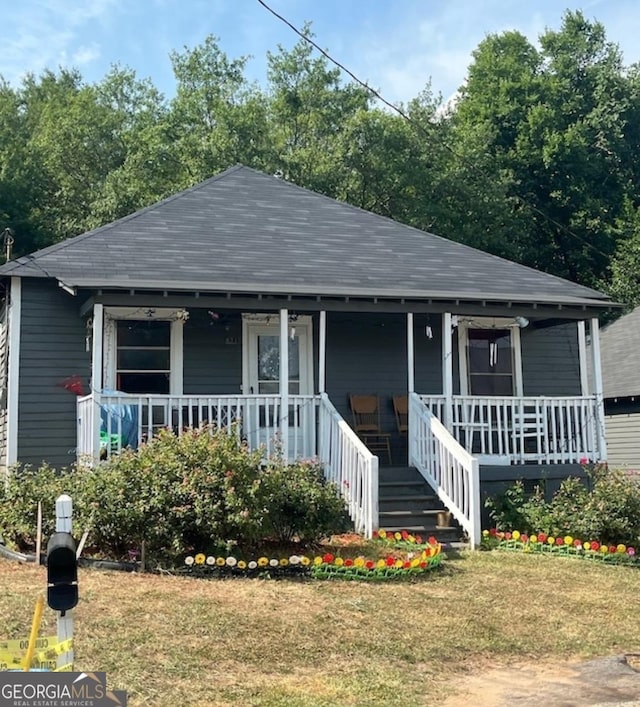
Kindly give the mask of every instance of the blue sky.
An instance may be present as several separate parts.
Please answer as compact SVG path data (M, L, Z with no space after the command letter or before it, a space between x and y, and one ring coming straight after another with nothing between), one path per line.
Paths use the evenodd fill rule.
M298 27L306 20L312 20L317 42L391 101L405 101L415 96L431 78L433 90L449 98L463 81L472 51L486 34L515 28L533 40L547 27L558 29L564 9L582 9L587 17L604 22L609 40L620 43L627 64L640 60L640 44L636 38L640 23L640 4L635 0L534 0L270 0L268 4ZM99 81L115 62L133 68L140 77L150 77L158 88L171 97L174 87L169 58L170 50L198 45L209 33L218 36L223 50L230 56L251 55L246 76L261 82L265 79L265 53L280 44L290 48L298 38L255 0L3 0L0 6L1 49L0 54L0 74L15 86L26 72L39 72L43 69L76 66L87 81Z

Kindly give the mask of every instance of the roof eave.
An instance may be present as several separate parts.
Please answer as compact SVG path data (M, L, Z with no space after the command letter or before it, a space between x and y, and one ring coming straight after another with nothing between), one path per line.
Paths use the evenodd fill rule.
M282 283L278 284L247 282L193 282L185 283L178 281L113 279L102 281L78 278L70 282L65 278L65 284L81 289L96 289L136 291L197 292L206 294L254 295L258 294L289 297L304 297L377 299L408 301L414 300L439 302L443 301L532 306L541 305L589 309L617 309L623 306L608 299L604 295L600 298L562 297L542 294L535 297L528 298L516 293L462 293L458 291L446 291L407 289L403 288L389 289L360 288L345 286L338 287L309 285L297 283Z

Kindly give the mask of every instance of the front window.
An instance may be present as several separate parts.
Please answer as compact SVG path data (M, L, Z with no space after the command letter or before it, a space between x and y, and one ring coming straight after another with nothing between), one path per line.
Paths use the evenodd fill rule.
M476 329L468 328L467 333L467 358L469 394L480 396L510 396L514 394L514 375L512 333L511 329Z
M170 390L171 364L171 322L154 320L118 320L117 324L116 339L116 389L124 393L168 394Z

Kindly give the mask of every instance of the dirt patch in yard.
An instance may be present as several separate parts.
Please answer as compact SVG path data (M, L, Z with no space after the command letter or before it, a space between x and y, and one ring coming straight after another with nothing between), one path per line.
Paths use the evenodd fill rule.
M472 706L503 707L569 707L607 705L636 705L640 706L640 655L635 655L605 657L588 661L559 664L541 664L537 662L520 663L509 667L488 668L481 673L462 678L455 686L456 694L445 701L442 707L466 707Z

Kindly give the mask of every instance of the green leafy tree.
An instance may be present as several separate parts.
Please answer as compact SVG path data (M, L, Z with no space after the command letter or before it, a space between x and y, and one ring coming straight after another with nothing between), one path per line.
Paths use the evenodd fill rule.
M623 67L619 48L607 41L603 24L587 21L580 12L566 12L560 31L547 30L540 38L539 52L517 31L489 36L479 45L455 114L456 129L462 137L482 124L488 132L487 150L494 161L493 174L506 175L509 195L526 216L512 236L520 262L590 285L602 284L620 236L619 220L630 192L638 149L635 124L637 112L636 91ZM482 170L490 179L492 172Z
M167 125L166 137L171 141L176 162L180 163L178 185L183 188L208 177L236 163L243 163L259 167L264 164L263 155L268 142L265 99L261 92L246 80L244 72L248 57L230 59L219 47L215 37L209 35L202 44L194 48L170 54L177 85L176 96L171 102Z

